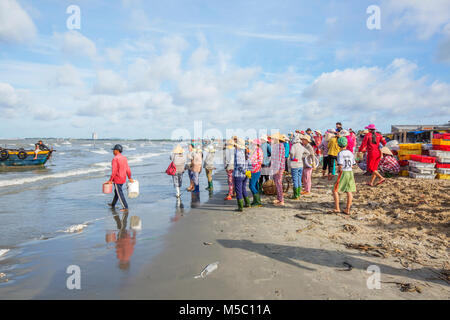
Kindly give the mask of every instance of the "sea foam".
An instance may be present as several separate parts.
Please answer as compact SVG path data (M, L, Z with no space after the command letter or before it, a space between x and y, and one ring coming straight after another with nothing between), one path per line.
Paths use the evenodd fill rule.
M100 162L94 164L87 168L83 168L75 169L57 173L39 176L7 180L0 180L0 187L14 186L19 185L30 183L34 183L40 181L48 179L58 179L89 174L99 172L110 170L111 166L110 162ZM161 153L146 153L148 154L135 155L128 157L129 164L139 163L146 159L161 155Z
M10 251L10 249L0 249L0 257L4 256L6 253Z

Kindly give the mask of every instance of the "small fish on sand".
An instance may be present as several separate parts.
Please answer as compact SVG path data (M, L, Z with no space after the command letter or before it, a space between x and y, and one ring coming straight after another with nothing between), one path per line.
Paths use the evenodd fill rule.
M196 279L200 278L204 278L209 274L214 271L218 268L219 262L215 262L208 265L204 268L200 274L194 277Z

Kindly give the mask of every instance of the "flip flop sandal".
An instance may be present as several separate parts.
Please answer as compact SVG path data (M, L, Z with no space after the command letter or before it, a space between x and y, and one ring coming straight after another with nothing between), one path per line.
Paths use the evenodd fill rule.
M384 179L380 181L376 184L377 186L385 182L387 180L385 179Z

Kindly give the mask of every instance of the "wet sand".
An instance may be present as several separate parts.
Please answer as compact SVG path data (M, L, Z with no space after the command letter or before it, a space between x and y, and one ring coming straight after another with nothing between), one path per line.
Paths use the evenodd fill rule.
M366 180L358 170L356 176L359 190L355 197L354 215L350 218L341 214L327 214L333 207L330 182L319 177L319 172L314 173L312 195L303 197L301 201L286 200L286 206L281 209L270 204L274 197L264 196L264 208L249 208L243 213L235 213L236 201L224 201L224 192L217 192L206 204L191 210L189 214L173 226L165 238L166 249L154 258L149 266L122 290L121 298L126 299L450 299L450 288L448 280L449 200L448 192L450 183L446 181L423 181L404 178L394 178L376 188L363 185ZM373 264L380 268L381 289L368 289L367 281L370 276L366 269ZM205 266L219 260L219 268L203 279L193 279ZM224 172L214 175L216 185L221 184L220 189L225 190L226 182ZM439 202L432 201L437 196L433 190L440 194ZM348 271L344 262L352 265L352 270ZM400 192L404 188L412 193ZM441 279L447 275L447 282Z

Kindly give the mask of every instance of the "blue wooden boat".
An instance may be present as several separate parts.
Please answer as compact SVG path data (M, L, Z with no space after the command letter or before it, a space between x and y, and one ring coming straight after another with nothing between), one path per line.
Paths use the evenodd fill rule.
M35 154L34 150L14 149L0 149L0 167L11 167L40 166L44 166L53 153L53 150L39 151L37 158L34 161Z

